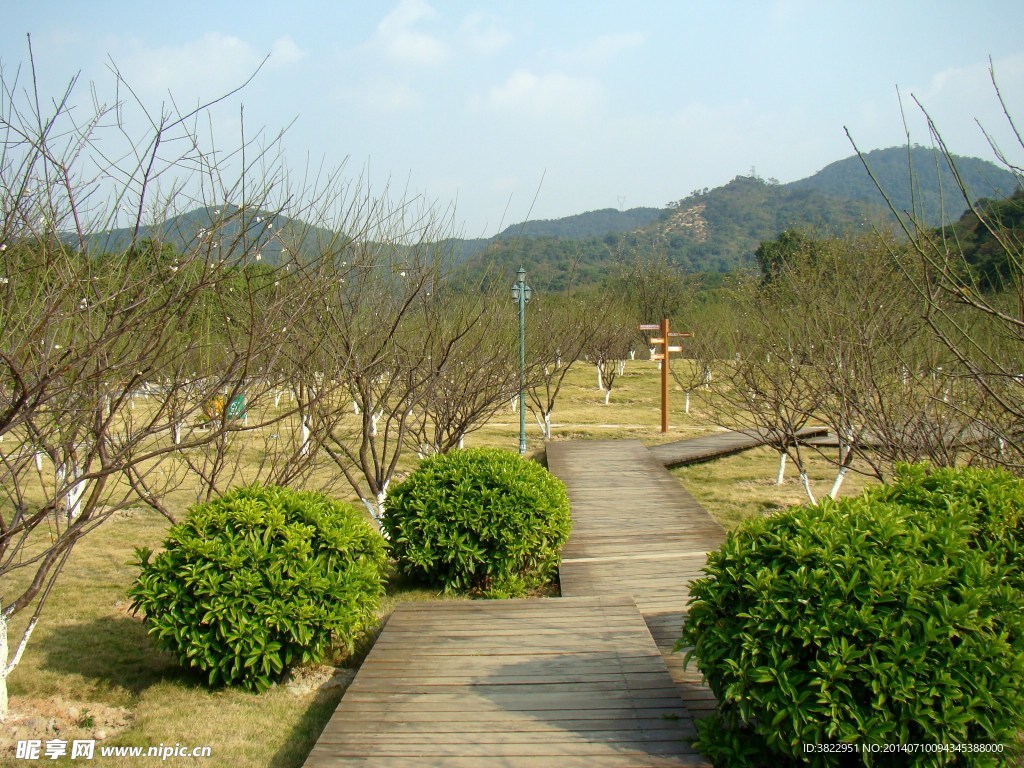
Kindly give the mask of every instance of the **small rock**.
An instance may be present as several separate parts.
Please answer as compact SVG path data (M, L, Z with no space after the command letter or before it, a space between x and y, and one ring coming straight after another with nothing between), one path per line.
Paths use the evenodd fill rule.
M55 718L50 718L47 723L46 728L47 732L57 733L60 730L60 726Z
M77 721L81 715L81 711L79 707L73 705L66 708L67 713L68 717L72 719Z
M98 729L93 734L94 738L98 740L103 740L107 738L108 734L105 729Z

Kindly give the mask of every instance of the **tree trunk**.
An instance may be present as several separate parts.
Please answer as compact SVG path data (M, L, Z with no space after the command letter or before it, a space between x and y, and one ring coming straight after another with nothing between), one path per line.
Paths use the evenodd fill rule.
M9 645L8 638L8 627L7 618L0 613L0 723L4 722L7 717L9 706L7 679L10 670L8 668Z
M386 506L387 488L386 487L376 494L372 500L365 497L361 499L377 528L382 530L382 522L385 512Z
M30 638L38 622L38 614L31 619L20 641L12 659L8 661L10 651L9 638L9 628L7 616L0 612L0 722L4 721L8 715L9 705L8 680L9 676L18 665Z
M601 365L599 360L596 368L597 376L597 386L598 390L605 390L601 369Z
M690 410L690 392L688 389L685 393L684 406L684 413L688 415Z
M542 439L546 441L551 439L551 419L550 412L546 412L540 415L534 410L535 419L542 432Z
M605 405L609 405L610 396L612 391L611 389L607 389L605 392L604 403Z
M806 494L811 505L815 505L817 502L813 494L806 471L800 471L800 478Z
M838 471L836 477L828 495L829 497L834 499L839 492L847 473L847 468L844 464Z
M786 468L787 454L784 450L780 454L779 466L776 481L776 485L782 485L784 481L785 469Z

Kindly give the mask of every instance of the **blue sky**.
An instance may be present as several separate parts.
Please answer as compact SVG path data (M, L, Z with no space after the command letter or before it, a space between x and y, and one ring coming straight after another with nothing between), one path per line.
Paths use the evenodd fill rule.
M896 87L904 97L913 142L930 143L912 94L925 105L955 153L991 158L975 117L996 137L1004 151L1018 163L1024 152L1011 141L988 78L989 56L1009 107L1024 127L1024 3L1014 0L974 3L783 0L779 2L478 0L397 0L386 2L80 2L11 3L0 36L0 53L7 76L27 60L26 32L31 34L43 94L51 94L80 71L79 98L85 103L94 80L102 97L110 87L109 61L114 61L141 99L157 108L171 96L182 106L218 95L244 82L267 54L271 58L250 85L214 110L210 122L221 146L237 143L239 104L244 103L247 134L262 126L271 135L288 125L283 144L289 165L344 166L345 175L455 206L455 227L466 236L485 236L524 218L553 218L600 208L660 207L699 188L719 186L739 174L755 173L787 183L853 153L844 126L864 150L905 143Z

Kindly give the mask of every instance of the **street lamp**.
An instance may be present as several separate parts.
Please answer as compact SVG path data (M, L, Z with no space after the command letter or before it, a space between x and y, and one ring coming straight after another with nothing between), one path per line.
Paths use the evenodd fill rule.
M518 304L520 337L520 364L519 409L520 422L519 439L519 455L525 455L526 447L524 398L525 382L525 306L532 294L532 289L525 282L525 269L521 266L517 273L517 280L512 287L512 299Z

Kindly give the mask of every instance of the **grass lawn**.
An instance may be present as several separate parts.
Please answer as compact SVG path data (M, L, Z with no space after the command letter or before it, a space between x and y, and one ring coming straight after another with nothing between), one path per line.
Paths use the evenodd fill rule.
M237 690L209 690L197 676L181 671L172 659L154 649L139 620L128 613L125 592L136 572L129 564L136 546L159 548L169 523L152 511L137 509L117 514L77 546L44 610L44 616L10 682L12 716L0 731L0 761L5 765L31 764L14 758L13 742L26 738L56 739L101 738L103 745L212 747L211 758L170 758L164 765L245 766L300 766L337 703L359 659L339 657L323 668L302 671L297 679L258 696ZM689 414L683 414L683 394L674 386L670 433L660 434L658 372L652 362L632 362L617 381L608 407L596 387L594 366L581 364L571 372L553 415L554 439L637 438L648 444L696 436L717 429L707 409L714 407L693 397ZM727 528L742 518L804 500L794 474L782 487L774 485L777 457L766 448L674 472ZM505 406L488 424L467 438L467 444L517 449L518 415ZM438 598L434 592L395 582L380 612L383 619L397 602ZM822 460L811 472L818 494L827 492L833 470ZM185 487L168 499L179 517L194 497ZM530 418L527 425L530 451L540 453L539 426ZM139 758L100 758L103 765L137 765ZM26 619L14 618L11 636L17 639ZM844 490L855 493L862 482L852 475ZM65 758L47 763L75 765L82 761ZM406 471L416 463L411 453L403 462Z

